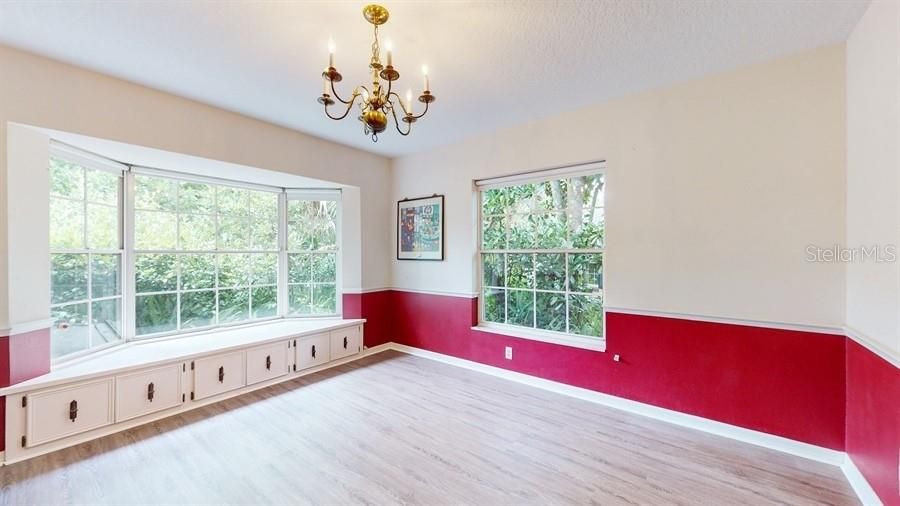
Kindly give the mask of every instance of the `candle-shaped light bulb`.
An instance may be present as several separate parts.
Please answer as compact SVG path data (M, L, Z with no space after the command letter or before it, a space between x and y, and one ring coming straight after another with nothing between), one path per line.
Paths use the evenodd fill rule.
M412 92L409 88L406 94L406 111L408 114L412 114L413 110L412 109Z
M428 74L428 68L427 64L422 66L422 70L424 77L424 89L425 93L430 91L430 86Z
M386 40L386 58L387 62L386 63L388 67L392 66L392 54L393 46L391 40L387 39L389 40Z
M329 56L329 68L334 68L334 62L335 44L332 38L330 36L328 44Z

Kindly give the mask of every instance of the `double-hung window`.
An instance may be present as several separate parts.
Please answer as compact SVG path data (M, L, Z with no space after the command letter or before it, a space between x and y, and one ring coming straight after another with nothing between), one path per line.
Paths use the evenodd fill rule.
M54 323L51 332L51 358L77 354L121 342L123 338L122 233L122 170L70 156L65 158L55 155L50 160L50 211L51 301L50 310Z
M480 321L483 326L510 329L524 328L529 335L557 336L582 340L603 338L604 333L603 286L604 220L604 175L600 164L573 169L563 169L477 182L480 199L480 254L481 288Z
M288 194L287 205L287 247L289 307L289 314L313 316L333 316L339 314L339 302L337 298L339 249L339 219L338 194L332 192Z

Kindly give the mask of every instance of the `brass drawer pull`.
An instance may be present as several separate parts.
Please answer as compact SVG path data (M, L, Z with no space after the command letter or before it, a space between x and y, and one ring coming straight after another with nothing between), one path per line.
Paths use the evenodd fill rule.
M155 392L155 390L154 383L152 382L148 384L147 397L148 401L152 402L154 398Z
M69 408L69 417L72 422L76 421L78 410L78 405L76 400L72 400L70 403Z
M269 355L267 355L266 360L266 368L267 370L271 370L271 356Z
M224 366L220 366L218 373L218 381L221 383L225 382L224 381Z

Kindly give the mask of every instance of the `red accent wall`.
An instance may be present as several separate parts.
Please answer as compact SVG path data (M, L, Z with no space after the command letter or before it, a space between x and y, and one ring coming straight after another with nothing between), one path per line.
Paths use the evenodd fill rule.
M24 381L49 372L50 368L50 329L42 329L34 331L10 336L0 336L0 387L4 387ZM0 397L0 451L5 450L5 415L6 397Z
M477 321L477 299L394 291L392 307L395 312L394 341L408 345L646 403L837 450L843 450L845 417L844 336L616 313L607 314L607 353L598 352L471 330ZM504 346L513 346L514 360L504 360ZM613 354L620 354L621 362L612 361Z
M364 331L364 344L369 347L375 346L393 341L392 320L393 316L391 302L393 296L391 291L383 290L384 291L371 292L360 294L344 294L342 299L343 307L343 314L345 318L363 318L367 320Z
M886 506L900 506L900 489L898 483L900 471L900 370L896 367L856 342L848 339L846 359L847 387L846 451Z

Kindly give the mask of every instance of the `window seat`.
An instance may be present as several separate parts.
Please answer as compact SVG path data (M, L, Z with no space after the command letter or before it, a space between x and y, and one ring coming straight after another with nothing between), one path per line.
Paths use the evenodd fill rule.
M286 339L302 337L354 326L365 323L365 319L325 319L317 320L281 319L274 321L182 335L176 337L132 342L67 363L57 365L47 374L1 389L0 396L6 396L56 385L89 379L181 360L187 360Z

